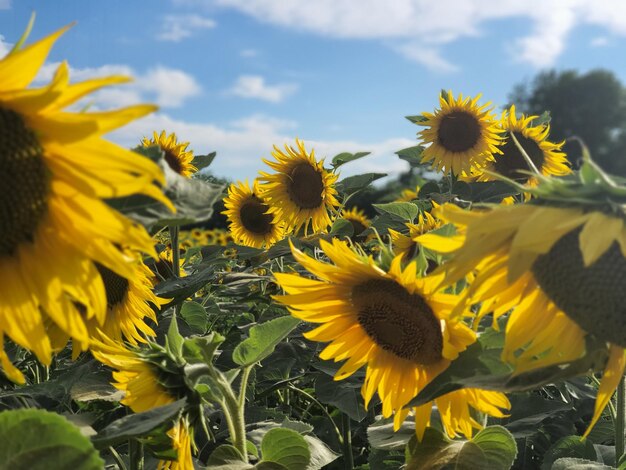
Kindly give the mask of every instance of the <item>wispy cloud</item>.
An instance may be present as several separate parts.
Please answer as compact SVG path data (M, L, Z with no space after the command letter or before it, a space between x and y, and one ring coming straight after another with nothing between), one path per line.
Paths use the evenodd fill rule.
M254 49L244 49L239 52L240 56L246 58L252 58L258 56L258 51Z
M593 47L604 47L609 45L610 43L609 38L605 36L599 36L594 38L590 41L590 45Z
M94 106L105 108L125 106L148 101L154 102L163 108L174 108L182 106L189 98L199 95L202 90L194 77L181 70L162 66L153 67L142 73L138 73L131 66L115 64L109 64L94 68L70 69L70 76L73 81L80 81L92 78L113 75L123 75L135 78L130 84L102 89L88 98ZM48 63L42 67L35 81L37 83L44 83L51 79L59 63Z
M0 58L5 56L10 51L13 46L13 44L6 42L4 36L0 34Z
M270 102L277 103L282 101L287 97L298 91L298 85L294 83L280 83L273 85L266 84L264 77L257 75L243 75L238 77L234 85L226 93L244 98L258 99Z
M164 41L179 42L184 39L190 37L197 31L215 28L216 22L210 18L206 18L196 14L189 14L187 15L167 15L163 17L161 31L157 34L157 39Z
M236 9L261 21L329 37L359 39L381 39L395 51L407 58L435 71L453 71L445 57L445 46L463 39L484 34L486 23L507 19L522 18L529 21L528 34L507 39L502 45L513 58L540 68L553 65L566 48L570 34L578 25L589 24L602 28L613 34L626 36L626 3L621 0L550 0L521 2L517 0L447 0L430 1L418 0L399 0L391 2L380 0L320 0L313 2L286 2L282 0L175 0L179 3Z

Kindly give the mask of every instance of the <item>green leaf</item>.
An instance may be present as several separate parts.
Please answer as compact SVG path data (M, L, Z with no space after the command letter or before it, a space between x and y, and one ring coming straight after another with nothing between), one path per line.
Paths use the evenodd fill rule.
M208 320L205 308L197 302L188 301L183 303L180 313L182 318L192 330L195 333L200 334L204 334L208 327Z
M343 219L339 218L334 221L332 225L330 230L329 235L340 238L346 237L350 237L354 235L354 229L350 221Z
M470 200L472 196L472 191L471 186L467 183L463 181L456 181L451 188L451 192L456 195L459 199L466 200Z
M99 448L102 448L126 441L130 438L141 437L150 434L150 432L164 424L172 422L178 415L180 411L186 404L186 399L184 398L175 402L140 413L128 415L113 422L98 433L91 441Z
M308 445L310 452L310 460L309 464L306 468L306 470L320 470L338 458L341 455L334 452L322 441L316 437L305 434L304 438Z
M261 444L261 454L264 461L275 462L285 467L289 470L302 470L306 468L310 461L311 455L307 442L298 432L284 428L274 428L267 432L264 437Z
M358 152L354 154L345 152L337 155L332 159L332 165L335 169L346 163L359 159L366 156L370 154L370 152Z
M551 120L551 115L549 110L545 111L538 117L532 121L532 127L549 124Z
M567 457L565 458L560 458L552 464L551 470L612 470L615 468L597 462L579 458L571 458Z
M552 468L552 464L561 458L566 457L584 459L593 461L597 461L598 457L596 450L592 442L579 436L572 435L562 438L552 445L544 455L544 458L541 466L541 470L549 470Z
M409 445L407 450L409 461L406 470L436 469L465 470L477 469L506 470L510 469L517 454L517 448L513 436L504 428L500 426L491 426L481 430L471 441L459 440L451 441L439 431L432 428L427 428L421 444L415 439Z
M420 188L418 195L418 199L428 199L434 194L441 194L441 189L437 183L433 181L429 181Z
M410 440L415 437L415 420L411 417L407 417L398 430L394 432L393 418L381 419L375 422L367 428L368 441L372 448L389 451L390 450L403 450Z
M178 358L182 358L182 350L184 338L179 332L176 315L172 315L166 337L166 348L174 357Z
M420 145L412 147L406 148L396 152L399 158L404 160L408 162L412 167L416 167L421 165L421 160L424 147Z
M380 213L388 213L397 216L406 221L410 222L414 221L418 214L418 208L416 204L409 202L390 202L392 203L376 204L372 204L375 209Z
M259 362L271 354L274 350L277 344L285 338L301 321L290 316L283 316L255 326L250 329L249 337L238 345L234 350L232 357L234 362L242 366L247 366Z
M117 198L106 200L109 205L134 220L149 228L180 225L207 220L211 217L214 203L222 194L223 186L196 179L186 178L173 171L166 162L162 151L157 145L148 148L138 147L132 150L151 159L161 166L166 178L164 192L176 209L175 213L160 202L145 195L137 194L121 198Z
M334 406L354 420L358 422L362 421L367 415L362 397L360 391L360 384L347 381L334 381L332 377L326 374L318 374L315 383L315 396L322 403Z
M211 332L210 334L202 337L197 337L185 338L182 349L184 359L189 363L196 363L211 364L213 361L215 353L220 344L224 342L225 338L217 332Z
M155 294L161 297L173 299L173 303L176 303L187 298L196 292L215 277L215 271L213 266L208 266L207 268L199 270L183 278L175 278L169 279L158 284L155 288Z
M336 186L337 191L343 194L352 194L365 188L371 183L376 180L388 175L384 173L366 173L364 174L356 175L345 178L337 183Z
M471 190L471 201L476 202L488 202L499 203L503 198L519 194L519 191L508 183L501 181L490 181L488 182L473 182L468 184Z
M231 445L220 445L212 452L206 464L210 466L229 465L234 465L237 469L236 465L242 464L245 465L244 458L237 448Z
M414 115L412 116L405 116L406 119L415 124L418 124L424 122L428 120L425 116L421 115Z
M60 415L42 410L28 409L3 411L0 416L0 470L47 470L51 468L70 468L74 470L98 470L104 468L104 462L88 438L82 435L77 428Z
M206 155L195 155L192 164L199 170L208 167L216 157L216 152L212 152Z

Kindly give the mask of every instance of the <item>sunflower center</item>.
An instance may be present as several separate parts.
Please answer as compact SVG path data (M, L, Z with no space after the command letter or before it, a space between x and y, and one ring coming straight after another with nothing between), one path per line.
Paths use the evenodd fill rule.
M306 209L310 209L319 207L323 201L324 183L321 174L312 166L308 163L301 163L294 167L290 174L290 182L287 189L290 198L299 208Z
M162 148L164 153L164 157L169 167L174 171L179 174L183 174L183 167L181 162L178 156L169 149Z
M43 157L43 148L34 132L26 126L22 118L18 113L0 106L0 257L13 254L18 246L25 242L32 242L37 228L47 209L47 200L49 189L49 175Z
M518 170L532 171L525 158L518 148L513 139L509 137L501 149L503 153L498 155L494 155L496 172L511 179L522 181L528 180L529 175L521 173ZM518 142L530 158L537 169L541 169L544 162L544 153L535 140L525 137L519 132L513 132Z
M354 287L352 291L352 302L358 312L358 322L365 331L376 344L385 350L401 358L423 365L429 365L437 362L442 359L443 339L440 325L432 310L421 296L407 292L402 286L391 280L370 280Z
M481 127L477 118L473 115L464 111L456 111L442 117L438 131L438 140L440 145L450 152L458 153L465 152L473 148L479 140L481 135Z
M102 278L105 288L108 308L112 308L123 302L129 289L129 283L127 279L121 276L104 266L96 262L95 265Z
M603 340L626 347L626 265L626 259L622 256L618 244L614 243L598 260L588 267L584 265L579 243L580 228L564 236L555 243L549 252L538 257L532 267L534 277L545 294L570 318L582 328Z
M269 234L272 230L273 215L265 213L269 210L268 205L264 204L260 199L255 196L253 196L240 207L240 216L242 225L249 231L258 234Z

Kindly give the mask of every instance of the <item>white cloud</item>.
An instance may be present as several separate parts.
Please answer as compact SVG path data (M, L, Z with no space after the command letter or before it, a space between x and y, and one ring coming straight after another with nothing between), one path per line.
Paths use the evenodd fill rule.
M190 148L198 154L216 151L218 156L210 168L214 174L240 180L256 178L258 171L270 169L262 162L262 158L269 158L274 144L282 148L284 144L295 145L294 136L298 126L295 122L259 115L255 115L240 119L223 126L208 122L195 123L174 119L163 113L157 113L131 123L108 137L124 146L133 147L145 136L149 136L155 131L175 132L181 141L191 141ZM368 172L381 172L394 175L407 170L407 163L399 159L393 152L416 144L413 140L401 138L392 138L381 142L367 143L348 140L325 141L309 140L304 135L300 135L304 140L308 149L314 148L318 158L327 157L327 161L340 152L372 151L372 155L367 156L354 165L348 164L342 167L342 176Z
M551 66L566 48L569 34L579 25L589 24L603 28L614 34L626 36L626 3L622 0L462 0L391 0L323 0L309 1L259 0L176 0L177 4L204 5L213 9L217 6L234 9L254 17L261 22L335 38L370 39L384 40L394 51L435 71L452 71L453 67L440 52L446 44L484 34L487 23L500 20L521 18L529 21L528 34L499 41L514 58L537 67Z
M86 80L91 78L115 75L134 77L134 82L117 87L108 87L97 92L86 99L96 107L107 108L125 106L147 101L154 102L160 106L167 108L180 107L186 100L201 93L201 88L194 77L181 70L158 66L152 68L143 73L138 73L132 68L126 65L108 64L100 67L76 69L70 67L70 79L74 82ZM60 63L48 63L42 67L34 83L42 84L49 81Z
M197 31L214 28L217 24L212 19L206 18L196 14L190 14L186 15L167 15L162 18L162 28L156 39L166 41L178 42L193 35Z
M275 103L281 102L287 97L298 91L298 85L294 83L280 83L273 85L266 84L264 77L256 75L243 75L238 77L235 83L226 93L245 98L253 98Z
M4 57L5 55L9 53L13 46L13 44L6 42L4 36L0 34L0 58Z
M240 56L246 58L252 58L257 56L258 55L258 51L254 49L244 49L240 51Z
M609 38L605 36L599 36L594 38L590 41L590 45L593 47L601 47L608 46L610 43Z

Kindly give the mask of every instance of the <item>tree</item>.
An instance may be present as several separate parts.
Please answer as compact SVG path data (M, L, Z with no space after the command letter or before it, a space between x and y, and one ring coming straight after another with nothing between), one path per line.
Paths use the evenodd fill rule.
M510 95L511 102L515 104L520 112L539 115L547 110L551 115L551 127L550 140L555 141L565 140L575 136L580 137L589 149L594 159L608 172L626 176L626 89L612 72L604 70L594 70L582 75L575 71L570 70L561 72L552 71L542 72L529 84L518 84ZM564 148L570 161L575 167L580 163L581 151L579 144L568 139Z

